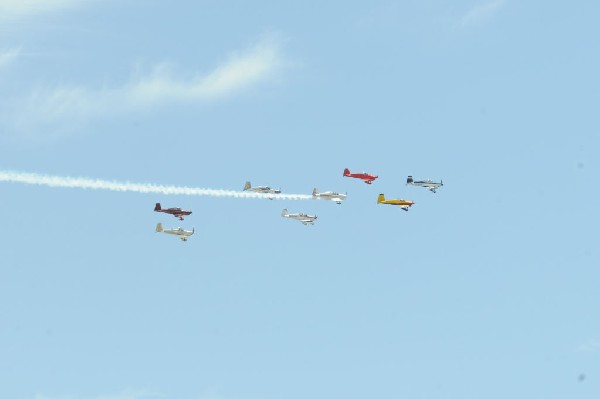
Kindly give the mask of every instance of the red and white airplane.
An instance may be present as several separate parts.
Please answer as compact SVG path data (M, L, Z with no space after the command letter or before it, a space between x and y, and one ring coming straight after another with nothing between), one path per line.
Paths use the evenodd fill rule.
M182 216L187 216L191 214L193 212L188 210L183 210L180 208L174 208L162 209L160 203L156 203L154 210L156 212L158 212L167 213L179 218L180 220L184 220Z
M345 177L349 177L361 179L367 184L371 184L374 180L378 178L378 176L366 173L367 172L359 173L350 173L349 169L345 167L343 176Z

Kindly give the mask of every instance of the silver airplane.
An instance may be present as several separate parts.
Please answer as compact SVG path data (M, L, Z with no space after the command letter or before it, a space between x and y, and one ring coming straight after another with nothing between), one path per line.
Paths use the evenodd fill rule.
M273 189L270 187L266 186L262 186L252 187L250 182L248 180L245 184L243 191L251 191L259 193L268 194L279 194L281 193L281 189Z
M412 176L408 176L406 185L420 186L423 187L430 188L428 189L434 193L435 193L438 188L444 185L442 181L438 183L428 179L429 180L418 181L414 181Z
M287 209L283 209L281 216L286 218L293 219L300 221L301 223L305 225L309 224L314 225L314 222L317 218L317 216L310 215L302 213L295 213L293 214L289 213Z
M158 223L156 227L156 232L157 232L174 235L178 236L182 241L187 241L188 237L189 237L194 234L194 229L191 230L193 231L187 231L181 228L171 229L163 229L162 223Z
M336 202L337 204L341 204L346 198L348 194L342 194L330 191L319 193L317 188L314 188L312 194L313 199L321 199L330 200Z

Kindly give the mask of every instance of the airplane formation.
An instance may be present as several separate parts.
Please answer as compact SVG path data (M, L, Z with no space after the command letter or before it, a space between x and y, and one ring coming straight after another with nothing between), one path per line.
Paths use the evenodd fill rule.
M180 227L169 229L164 229L162 223L157 223L155 231L157 232L176 236L185 242L194 234L194 228L190 231ZM312 194L312 198L331 201L340 204L347 199L347 193L342 194L332 191L319 192L318 188L314 188ZM407 212L416 202L405 199L386 199L385 194L380 193L377 198L377 204L391 205L399 207ZM284 218L296 220L305 225L313 225L318 217L305 213L290 213L287 208L282 210L281 215ZM431 180L414 180L412 176L407 176L406 186L414 186L428 188L431 192L436 193L436 190L443 186L443 181L435 182ZM267 195L267 198L274 199L276 195L281 194L281 189L274 189L268 186L255 186L254 188L248 180L244 186L243 191L250 191ZM163 209L160 203L156 203L154 210L156 212L170 214L178 218L183 221L184 217L192 214L192 210L183 210L180 208L169 208ZM362 180L367 184L372 184L379 176L371 174L365 172L361 173L351 173L349 169L345 168L343 174L344 177L349 177Z

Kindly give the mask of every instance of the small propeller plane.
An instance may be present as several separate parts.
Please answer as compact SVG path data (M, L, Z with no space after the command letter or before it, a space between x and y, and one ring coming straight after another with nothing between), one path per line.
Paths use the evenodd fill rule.
M180 220L184 220L183 216L188 216L193 212L188 210L183 210L180 208L174 208L162 209L160 203L156 203L154 210L156 212L160 212L170 214L174 216L179 218Z
M342 194L330 191L319 193L317 188L314 188L312 194L313 199L321 199L330 200L336 202L337 204L341 204L346 198L348 194Z
M349 169L345 167L343 175L345 177L349 177L361 179L367 184L371 184L374 180L378 178L378 176L366 173L367 172L359 173L351 173Z
M301 223L305 225L309 224L314 225L314 222L317 218L317 216L310 215L303 213L289 213L287 209L283 209L281 216L286 218L293 219L300 221Z
M191 230L193 231L188 231L181 228L169 229L163 229L162 223L158 223L156 227L156 232L157 232L174 235L178 236L182 241L187 241L190 236L194 234L194 229Z
M400 206L403 210L408 211L411 206L416 203L411 201L403 199L390 199L386 200L384 194L379 194L377 202L378 204L382 204L395 205Z
M268 186L262 186L252 187L250 182L248 181L247 181L244 186L243 192L244 191L252 191L257 193L268 194L279 194L281 193L281 189L274 189ZM272 199L274 198L269 198Z
M425 187L427 188L434 193L436 193L436 189L437 189L443 186L443 182L441 181L438 183L431 180L414 181L412 176L408 176L406 185L409 185Z

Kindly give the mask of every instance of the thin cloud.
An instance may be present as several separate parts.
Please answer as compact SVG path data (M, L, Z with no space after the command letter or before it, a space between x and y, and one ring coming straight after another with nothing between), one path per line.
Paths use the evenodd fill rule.
M470 26L479 25L489 20L505 5L506 1L504 0L494 0L486 3L477 5L470 9L461 19L459 25L464 28Z
M51 395L37 394L33 399L143 399L160 398L164 397L164 395L141 390L139 391L125 391L121 393L111 394L92 396L81 396L69 395L57 396Z
M19 48L15 48L17 49L10 49L0 52L0 68L1 68L12 63L19 57L21 53L21 49Z
M61 10L67 8L80 4L84 4L82 0L0 0L0 19L7 19L20 18L38 14Z
M589 353L594 352L600 352L600 340L591 340L587 342L580 345L577 349L578 352L585 352Z
M155 66L150 74L135 77L125 84L119 87L92 89L84 87L61 87L50 89L44 88L36 90L27 97L16 102L14 112L15 129L28 132L34 127L43 127L49 124L57 124L65 128L68 123L88 121L94 119L133 112L148 111L169 103L199 103L220 100L234 95L273 76L279 70L283 63L279 42L272 37L267 37L249 49L230 55L228 60L207 73L196 72L183 79L183 73L175 73L173 65L165 63Z
M168 64L163 64L156 67L151 75L143 78L126 88L122 89L125 101L137 106L142 105L150 105L170 101L192 101L221 98L232 94L265 78L281 64L279 51L279 47L274 41L270 40L259 44L243 54L230 56L230 60L206 75L198 74L186 81L173 77Z

